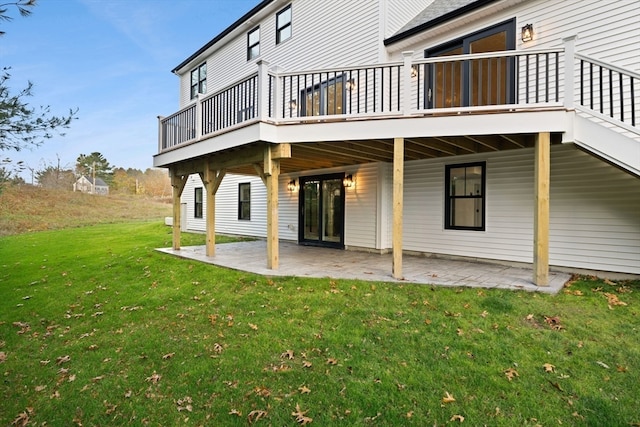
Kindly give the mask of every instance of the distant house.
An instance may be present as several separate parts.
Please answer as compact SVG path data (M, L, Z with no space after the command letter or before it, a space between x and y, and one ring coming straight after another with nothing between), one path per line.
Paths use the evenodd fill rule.
M547 286L549 266L576 272L587 270L640 274L640 4L635 0L393 0L346 1L258 0L254 8L171 70L179 79L179 110L159 119L159 143L153 166L169 168L174 193L173 248L179 249L183 215L188 229L208 232L206 255L214 255L215 232L267 238L267 268L279 268L278 240L329 248L393 253L392 276L402 278L402 253L533 265L534 283Z
M96 178L81 176L73 185L73 191L79 191L85 193L103 195L109 195L109 187L105 181L100 178Z

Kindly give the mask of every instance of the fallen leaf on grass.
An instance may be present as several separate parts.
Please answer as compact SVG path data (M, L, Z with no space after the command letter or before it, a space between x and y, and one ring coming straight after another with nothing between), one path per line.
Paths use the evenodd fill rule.
M312 367L312 362L308 361L303 361L302 365L304 368L308 368Z
M4 363L6 361L7 355L5 352L0 352L0 363Z
M162 359L165 360L171 359L175 354L175 352L171 352L173 353L169 353L162 356Z
M519 376L518 372L513 368L509 368L504 371L504 373L510 382L512 379Z
M332 365L337 365L338 363L337 359L333 358L329 358L327 361L327 364Z
M561 330L565 328L560 324L560 318L557 316L551 317L545 316L545 322L550 326L552 330L560 331Z
M605 363L600 361L596 361L597 364L602 367L606 369L610 369L610 367L606 364Z
M185 410L191 413L193 409L192 404L192 398L189 396L187 396L181 399L180 399L176 402L177 406L177 410L180 412Z
M28 408L26 408L28 409L19 414L18 415L11 424L12 426L23 427L28 425L29 421L29 414L33 411Z
M628 371L628 368L625 366L618 365L617 367L617 371L623 373Z
M158 374L154 371L152 375L151 376L146 378L145 381L150 382L153 384L156 384L161 380L162 376Z
M459 415L456 414L451 417L450 421L459 421L460 423L464 422L464 418L465 419L463 416Z
M287 350L279 356L282 358L291 360L294 359L294 351L292 350Z
M300 404L296 404L296 411L291 413L291 415L295 417L298 424L305 425L312 422L313 420L312 418L305 416L308 411L302 411L299 405Z
M267 411L261 410L253 410L247 416L249 424L252 424L257 421L267 416Z
M607 298L610 309L613 306L626 306L627 304L626 302L620 301L617 295L605 292L604 294Z
M546 362L543 366L545 372L549 373L554 372L555 366L551 364L547 363Z
M102 376L97 376L93 378L92 377L92 382L94 382L95 383L100 381L104 379L105 378L104 375L100 375Z
M67 356L62 356L57 358L56 360L56 364L59 365L63 364L64 363L68 362L71 360L69 355L65 355Z
M442 399L442 402L443 404L455 402L456 400L448 391L444 393L446 394L445 395Z
M240 417L242 416L242 413L239 411L235 409L233 409L227 414L232 415L234 415Z
M298 388L301 394L310 394L311 392L311 390L306 386L304 385Z
M248 323L249 327L253 330L258 330L258 326L254 324L250 323Z

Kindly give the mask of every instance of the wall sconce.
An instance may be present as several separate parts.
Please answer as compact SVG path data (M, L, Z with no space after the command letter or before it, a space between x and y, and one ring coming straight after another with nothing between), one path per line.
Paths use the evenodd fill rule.
M411 67L411 76L412 78L416 78L418 75L418 67L414 65L414 66Z
M295 179L293 180L292 180L287 184L287 188L290 192L294 192L297 191L298 187Z
M294 99L289 102L289 106L290 110L297 110L297 101Z
M343 184L345 188L350 188L354 186L354 182L352 174L348 174L347 176L346 174L343 180Z
M521 28L521 38L522 42L528 42L532 40L534 35L534 31L533 26L532 24L527 24Z
M355 79L351 79L347 81L345 85L345 89L350 92L354 92L356 90L357 86Z

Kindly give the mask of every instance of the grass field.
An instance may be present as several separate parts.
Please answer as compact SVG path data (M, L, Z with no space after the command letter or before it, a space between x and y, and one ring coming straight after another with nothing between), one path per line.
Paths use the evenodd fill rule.
M149 221L117 219L100 224L0 237L0 425L238 425L334 425L421 426L444 425L539 426L564 425L617 426L640 425L640 283L579 278L557 295L325 279L271 278L227 270L158 253L153 248L170 246L171 232L159 218ZM183 245L203 244L203 235L183 234Z

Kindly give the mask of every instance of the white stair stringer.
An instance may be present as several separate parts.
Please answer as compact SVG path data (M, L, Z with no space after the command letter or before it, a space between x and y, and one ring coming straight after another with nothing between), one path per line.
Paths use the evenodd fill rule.
M575 144L587 151L633 174L640 178L640 130L637 131L638 135L634 135L636 131L630 133L625 125L621 132L616 130L611 122L598 123L591 118L585 117L579 114L575 114L574 118L573 135Z

